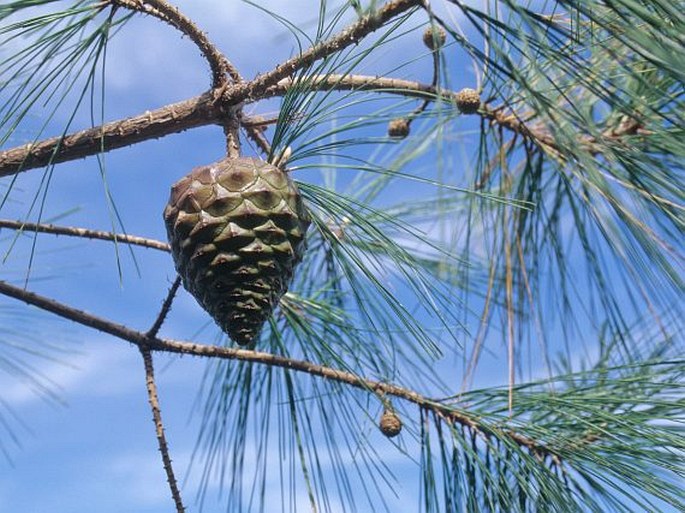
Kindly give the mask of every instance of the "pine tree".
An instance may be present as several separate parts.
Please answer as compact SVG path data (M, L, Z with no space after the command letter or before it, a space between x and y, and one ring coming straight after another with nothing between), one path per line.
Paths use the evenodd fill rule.
M0 374L59 400L59 394L35 368L35 358L69 359L69 351L47 339L38 327L55 315L131 344L140 354L163 467L177 512L202 506L218 478L226 511L264 511L269 480L278 478L284 511L392 511L397 482L388 453L413 464L416 495L408 512L626 512L685 511L683 441L685 173L685 3L648 0L433 2L422 0L312 1L303 23L281 14L280 6L245 0L254 15L270 19L285 37L260 34L260 53L285 56L270 68L248 71L232 59L248 36L231 32L222 46L195 19L164 0L17 0L0 2L0 294ZM107 48L126 44L135 24L161 28L202 57L210 76L188 75L185 90L205 81L195 96L162 106L150 104L122 119L106 116L113 72ZM190 472L199 476L199 491L181 487L160 405L175 401L158 389L153 360L192 354L207 362L195 415L202 419ZM21 428L0 392L0 448L10 457ZM189 332L174 331L175 304L187 289L199 302ZM149 157L153 138L171 153L176 140L198 137L192 153L160 163ZM94 261L90 249L59 260L65 236L87 248L107 247L115 266ZM92 298L93 310L43 293L48 276L66 291ZM95 313L95 305L119 302L126 298L127 320ZM128 150L141 161L142 175L130 175L116 156ZM164 218L153 198L166 197L176 181ZM77 175L68 163L82 159L92 172ZM154 321L147 331L138 328L140 310ZM158 239L142 235L152 218ZM156 302L136 297L142 290L156 294ZM200 1L182 7L201 13ZM159 81L158 98L171 98ZM239 20L247 33L251 19Z

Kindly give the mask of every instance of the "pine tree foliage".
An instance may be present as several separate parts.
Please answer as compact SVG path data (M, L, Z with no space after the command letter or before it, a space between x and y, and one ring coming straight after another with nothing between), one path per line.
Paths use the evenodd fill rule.
M136 344L143 354L163 462L178 512L190 503L213 508L216 482L226 511L266 511L269 484L277 480L284 511L393 511L404 480L387 460L391 452L411 466L417 490L412 512L623 512L684 511L684 359L685 105L685 3L659 0L429 2L416 0L319 1L309 23L291 20L269 2L244 2L282 29L293 49L289 60L249 80L193 21L164 0L17 0L0 3L0 209L1 293L0 372L59 399L33 366L34 358L68 359L70 352L15 326L27 314L11 297ZM144 260L152 253L132 250L137 245L169 252L168 246L138 234L135 217L111 194L106 152L204 125L223 126L228 156L253 155L285 168L297 184L311 219L306 252L287 291L252 347L238 350L223 333L212 343L176 341L184 334L157 335L181 281L176 281L153 328L146 333L77 310L32 292L50 269L39 266L41 250L55 248L49 234L109 240L115 248L117 276L123 288L130 259L146 281ZM211 68L211 90L192 99L111 124L105 113L107 49L141 17L148 23L166 23L196 45ZM209 357L194 413L202 421L189 471L200 480L199 490L177 489L157 403L151 355L167 352ZM93 229L59 226L46 217L61 162L94 156L110 226ZM0 451L20 443L18 425L0 390ZM251 115L264 104L278 107L273 120ZM154 187L167 190L176 179L155 175ZM64 287L80 287L79 280L64 272ZM394 416L392 429L378 424L384 413ZM149 280L161 298L168 286ZM85 118L92 128L73 134Z

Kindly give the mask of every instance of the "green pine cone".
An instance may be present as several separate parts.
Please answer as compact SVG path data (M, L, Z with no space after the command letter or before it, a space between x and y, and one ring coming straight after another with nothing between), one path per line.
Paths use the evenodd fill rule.
M247 345L256 337L289 285L295 265L300 262L306 249L305 236L310 220L296 186L286 173L270 163L254 158L225 158L213 164L196 168L172 186L170 198L163 214L175 264L185 287L228 335L238 344Z

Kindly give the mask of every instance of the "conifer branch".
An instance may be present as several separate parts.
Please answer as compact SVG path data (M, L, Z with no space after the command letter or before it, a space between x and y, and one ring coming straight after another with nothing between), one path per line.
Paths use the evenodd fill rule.
M12 175L32 169L83 158L149 140L184 131L188 129L213 124L219 124L221 114L211 93L206 93L197 97L169 105L153 111L148 111L140 115L108 123L61 137L50 138L37 143L24 145L0 152L0 177Z
M221 125L225 115L218 103L217 97L223 94L222 102L232 89L236 96L240 90L229 87L226 91L213 90L196 97L135 116L71 134L0 151L0 177L9 176L32 169L83 158L149 140L212 124ZM443 89L437 90L432 85L403 79L357 75L331 75L304 77L312 90L365 91L392 94L435 101L439 99L454 104L457 92ZM486 120L530 140L540 148L556 155L560 150L551 133L542 125L532 123L524 115L498 107L483 105L477 114ZM579 135L578 144L593 155L600 154L604 149L603 142L618 142L623 137L637 134L646 137L650 133L640 130L637 123L625 123L618 128L609 130L599 138ZM296 82L289 76L263 91L255 101L285 94ZM257 133L263 124L263 118L243 116L240 120L241 126L250 128ZM266 150L265 142L251 136L262 150Z
M364 378L347 371L340 370L307 361L295 359L273 354L238 348L194 343L150 336L146 333L135 330L126 326L72 307L50 298L34 293L0 280L0 294L14 298L77 323L111 335L147 350L230 360L235 360L283 368L334 381L371 392L377 395L393 396L410 402L425 410L436 413L451 423L461 425L484 438L494 435L507 437L515 443L537 455L548 456L558 462L558 457L552 448L541 445L535 440L512 430L500 428L495 431L464 412L414 391L394 384Z

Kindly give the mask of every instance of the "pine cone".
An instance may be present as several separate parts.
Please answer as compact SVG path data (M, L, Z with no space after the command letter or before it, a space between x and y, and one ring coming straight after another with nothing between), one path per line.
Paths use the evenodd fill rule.
M408 136L410 132L410 124L408 119L404 118L396 118L391 120L388 124L388 135L391 137L400 139Z
M381 417L379 425L381 431L386 437L391 438L397 436L401 431L402 427L402 423L398 415L393 411L389 409L385 409Z
M431 50L435 51L436 49L440 48L444 45L446 41L447 35L445 31L442 27L435 25L437 26L430 26L426 28L422 36L422 39L425 46Z
M456 103L458 108L465 114L472 114L477 112L480 107L481 101L479 93L475 90L470 88L465 88L456 93Z
M301 261L306 247L305 236L310 220L296 186L285 172L269 163L255 158L226 158L218 162L197 168L173 185L164 218L176 268L182 278L184 286L232 339L240 345L249 344L258 334L290 283L295 265Z

